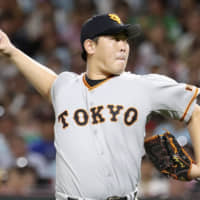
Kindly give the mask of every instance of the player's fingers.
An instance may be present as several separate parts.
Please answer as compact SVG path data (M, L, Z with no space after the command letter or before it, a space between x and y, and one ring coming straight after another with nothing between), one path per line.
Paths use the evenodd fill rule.
M0 38L2 39L4 33L0 28Z
M5 32L3 32L0 28L0 42L4 40L8 40L8 38Z
M6 49L9 45L9 39L7 35L6 36L6 32L5 34L0 28L0 50L2 50Z
M8 36L5 34L7 33L4 33L0 28L0 53L5 55L8 56L9 54L10 44L11 46Z
M0 43L2 40L3 36L2 35L2 31L0 29Z
M3 40L4 37L3 32L4 31L0 30L0 46L2 44Z

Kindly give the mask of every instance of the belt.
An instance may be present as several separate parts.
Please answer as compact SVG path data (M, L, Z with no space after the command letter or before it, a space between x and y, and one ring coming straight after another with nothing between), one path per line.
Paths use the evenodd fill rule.
M137 191L136 191L134 192L133 192L130 194L126 196L114 196L108 197L104 200L137 200ZM67 200L80 200L79 198L67 197ZM83 197L83 199L81 198L83 200L85 199Z
M109 197L105 200L128 200L128 198L126 196L122 197L116 196L113 196Z
M128 198L126 196L122 197L115 196L111 196L111 197L106 198L106 200L128 200ZM67 200L78 200L80 199L76 198L68 197Z

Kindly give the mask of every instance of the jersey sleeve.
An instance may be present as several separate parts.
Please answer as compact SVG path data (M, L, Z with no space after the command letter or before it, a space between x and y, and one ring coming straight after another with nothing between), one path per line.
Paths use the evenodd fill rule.
M148 83L148 92L150 96L150 102L152 110L151 111L159 112L163 115L174 119L178 119L182 121L188 122L191 117L195 105L197 100L196 99L200 92L199 88L196 87L192 85L188 85L184 83L179 83L172 79L168 77L162 75L158 75L154 74L156 75L146 75L146 79Z
M54 104L55 106L55 101L56 97L59 93L65 86L69 82L75 77L78 75L72 72L62 72L57 78L54 82L51 88L51 100L54 107L55 107Z

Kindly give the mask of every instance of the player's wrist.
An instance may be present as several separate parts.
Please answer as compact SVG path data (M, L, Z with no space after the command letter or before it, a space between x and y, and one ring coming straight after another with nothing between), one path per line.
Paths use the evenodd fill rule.
M22 53L20 49L16 48L15 46L11 44L11 46L9 48L7 55L10 60L15 63L16 63L16 62L19 58Z
M17 52L18 50L14 45L10 44L10 45L7 52L6 53L9 58L13 61L14 61L16 56L17 56Z
M195 164L192 164L192 166L189 176L191 179L196 179L194 180L199 179L200 181L200 166Z

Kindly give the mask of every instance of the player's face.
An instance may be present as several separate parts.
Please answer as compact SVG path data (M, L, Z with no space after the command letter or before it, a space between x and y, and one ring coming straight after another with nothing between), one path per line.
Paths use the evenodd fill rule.
M123 34L115 34L117 35L109 36L100 36L96 45L95 55L97 63L98 70L102 73L106 74L107 75L115 74L116 75L120 74L125 70L129 54L129 49L130 49L129 45L127 41L127 37Z

